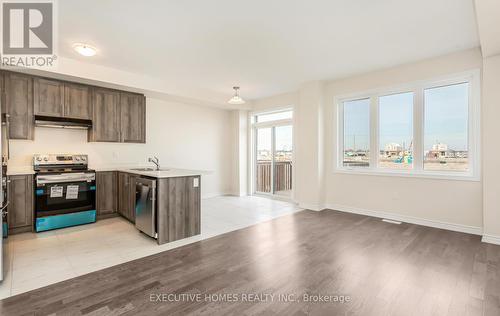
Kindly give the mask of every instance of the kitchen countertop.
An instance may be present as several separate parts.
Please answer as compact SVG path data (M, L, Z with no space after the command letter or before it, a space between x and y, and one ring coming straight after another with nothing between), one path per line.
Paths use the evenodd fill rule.
M200 176L204 173L206 173L206 172L194 170L174 169L169 169L157 171L146 171L126 169L124 170L119 170L117 171L121 171L140 175L157 178L164 178L179 177L196 176Z
M26 175L33 174L35 173L32 166L8 166L7 169L7 174L8 176L15 175Z
M93 169L97 172L112 171L118 171L131 173L150 177L159 178L181 177L190 176L196 176L206 174L210 174L210 171L194 170L183 169L173 168L162 168L163 170L158 171L132 170L139 168L151 168L151 166L137 165L132 165L119 165L111 166L113 165L103 166L90 166L89 169ZM26 175L35 173L32 166L8 166L7 171L7 175Z
M134 170L132 169L147 168L154 168L150 165L132 165L117 164L117 165L91 166L88 168L93 169L97 172L112 171L117 171L131 173L150 177L159 178L181 177L190 176L194 176L206 174L210 174L210 171L196 170L183 169L168 167L162 167L160 171L148 170Z
M158 171L152 170L134 170L132 169L147 168L153 169L155 167L150 164L112 164L110 165L90 165L89 168L94 170L97 172L111 171L115 171L126 172L141 175L158 178L180 177L189 176L203 175L212 173L211 171L201 170L182 169L178 168L170 167L161 167L162 170Z

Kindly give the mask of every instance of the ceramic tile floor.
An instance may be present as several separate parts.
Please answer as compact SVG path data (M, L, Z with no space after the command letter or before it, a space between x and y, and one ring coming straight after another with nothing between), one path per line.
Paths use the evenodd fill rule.
M92 224L62 229L35 234L27 233L10 236L4 243L6 249L4 281L0 285L0 299L11 296L98 270L132 260L232 231L295 212L301 210L296 205L286 202L257 197L234 197L224 196L202 200L202 234L197 236L159 246L156 241L141 233L129 222L120 217L102 220Z

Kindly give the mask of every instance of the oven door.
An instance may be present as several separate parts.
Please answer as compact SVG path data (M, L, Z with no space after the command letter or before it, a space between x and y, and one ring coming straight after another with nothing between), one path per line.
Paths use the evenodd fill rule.
M37 175L36 178L35 197L36 215L37 218L41 217L71 213L91 210L95 210L95 192L96 188L95 179L95 173L61 173L63 174Z

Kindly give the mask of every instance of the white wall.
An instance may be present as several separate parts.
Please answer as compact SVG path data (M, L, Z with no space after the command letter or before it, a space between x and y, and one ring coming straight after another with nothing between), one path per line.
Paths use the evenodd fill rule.
M324 93L324 84L316 81L308 83L300 88L298 94L298 101L295 107L294 118L294 155L295 169L294 178L292 182L295 183L294 190L294 197L302 207L313 209L321 209L323 204L324 184L324 166L323 157L324 147L323 136L324 130L323 125Z
M483 102L482 106L483 116L483 185L484 211L484 229L485 235L492 236L500 243L500 162L500 126L499 122L500 118L500 55L497 55L484 59L483 84Z
M361 92L377 88L396 86L402 84L454 74L469 70L482 68L482 58L479 48L437 58L353 77L342 80L332 81L327 84L327 103L325 119L326 133L325 145L326 151L326 186L325 203L331 207L351 209L357 209L387 212L403 216L467 226L475 227L479 233L482 226L482 182L460 181L363 175L356 175L333 173L333 169L336 162L336 154L334 154L337 129L335 123L336 119L333 102L334 97L351 93Z
M232 172L232 189L231 194L237 196L246 196L248 193L248 177L249 171L247 162L248 154L248 111L244 110L233 110L231 113L231 118L232 122L231 126L232 154L231 158Z
M147 158L154 155L159 156L162 167L170 167L211 171L209 175L202 175L202 195L206 197L231 192L231 165L227 163L231 156L231 142L230 111L203 106L199 106L162 101L157 99L147 98L146 133L146 144L87 143L87 132L82 130L74 130L43 128L36 127L34 141L11 140L9 166L16 166L31 165L33 153L88 153L91 166L96 167L121 164L147 164Z
M482 181L456 181L418 178L356 175L334 173L336 140L336 120L334 108L334 100L335 96L381 88L458 73L469 70L482 68L482 57L478 48L441 57L339 80L322 83L317 82L305 84L295 92L252 102L255 110L271 109L286 101L295 102L294 132L295 144L295 197L299 205L313 209L327 207L360 212L367 211L385 212L384 215L409 219L421 219L438 223L451 223L458 229L480 233L483 224L482 211Z

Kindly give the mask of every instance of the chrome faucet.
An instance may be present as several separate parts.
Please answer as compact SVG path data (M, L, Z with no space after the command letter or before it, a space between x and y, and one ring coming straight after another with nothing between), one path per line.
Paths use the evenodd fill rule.
M154 156L152 157L154 158L149 157L151 158L148 158L148 162L151 162L155 164L156 166L156 170L159 171L160 169L159 161L158 157Z

